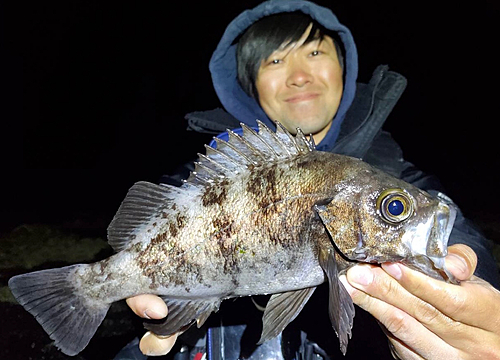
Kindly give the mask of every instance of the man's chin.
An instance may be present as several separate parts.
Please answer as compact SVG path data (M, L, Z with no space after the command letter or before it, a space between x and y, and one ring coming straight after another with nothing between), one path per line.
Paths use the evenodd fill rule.
M297 128L300 128L305 135L313 135L316 139L316 135L320 135L323 134L322 139L327 132L331 125L331 122L328 123L315 121L315 119L302 119L299 121L295 121L288 125L284 124L288 131L289 131L293 134L297 134Z

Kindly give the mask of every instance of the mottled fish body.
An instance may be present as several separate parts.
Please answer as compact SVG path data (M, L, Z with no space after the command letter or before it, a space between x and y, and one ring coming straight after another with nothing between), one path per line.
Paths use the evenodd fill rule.
M74 355L83 350L104 318L111 303L132 296L148 293L162 296L169 308L169 315L162 324L146 324L147 328L160 335L169 335L196 322L200 327L225 298L273 293L264 313L261 343L276 336L298 315L318 284L328 281L330 293L330 317L344 354L351 332L354 309L352 301L338 278L339 274L359 261L375 263L400 261L436 278L454 281L444 268L447 240L454 221L455 209L444 196L434 197L355 158L317 151L301 132L295 138L279 124L275 133L260 122L258 133L243 125L243 137L232 133L228 142L217 140L217 150L208 146L206 155L200 155L194 171L181 187L138 182L130 189L108 229L109 243L117 253L108 259L92 264L82 264L19 275L10 279L9 286L19 303L34 315L59 348L68 355Z

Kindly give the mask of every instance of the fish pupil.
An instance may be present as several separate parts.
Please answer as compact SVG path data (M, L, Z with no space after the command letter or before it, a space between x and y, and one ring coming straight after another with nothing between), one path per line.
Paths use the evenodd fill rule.
M394 216L398 216L402 214L404 210L404 204L399 200L393 200L388 204L388 208L387 209L390 214Z

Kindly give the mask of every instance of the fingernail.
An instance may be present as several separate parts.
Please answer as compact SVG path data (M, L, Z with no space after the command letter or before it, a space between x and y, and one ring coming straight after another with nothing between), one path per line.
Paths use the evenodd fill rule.
M158 309L146 309L144 312L144 317L148 319L161 319L167 316L167 313L164 308L160 308Z
M366 286L371 284L373 281L373 273L372 273L370 268L366 266L355 266L349 270L347 274L349 282L358 284L362 286Z
M397 280L400 280L402 276L402 271L400 265L396 263L391 263L389 264L385 264L383 265L383 269L390 275Z
M452 253L450 253L446 256L445 261L445 265L448 270L452 270L450 269L453 268L461 272L461 273L465 273L469 270L467 264L463 258Z

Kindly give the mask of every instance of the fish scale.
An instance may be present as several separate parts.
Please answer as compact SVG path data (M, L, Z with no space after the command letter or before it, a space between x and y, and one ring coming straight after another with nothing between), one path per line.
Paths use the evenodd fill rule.
M353 323L354 305L338 276L360 261L374 263L399 261L431 276L451 282L455 281L444 266L447 241L455 216L454 206L443 197L434 197L355 158L315 150L315 145L299 130L294 137L278 122L274 132L258 120L258 133L244 124L242 137L229 130L229 141L216 139L216 148L206 147L206 155L200 155L193 171L181 187L140 182L131 187L108 228L108 241L117 253L105 260L91 264L82 264L19 275L9 279L9 286L17 301L37 319L62 352L74 356L86 347L114 301L141 294L160 295L169 307L169 315L161 322L145 323L145 327L160 335L169 335L194 325L201 326L222 301L232 297L272 294L263 316L263 329L259 343L275 337L300 313L317 286L326 281L329 285L329 315L335 332L339 338L341 351L345 354ZM397 199L398 214L386 205L393 203Z

